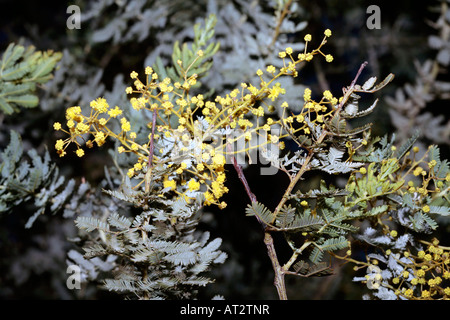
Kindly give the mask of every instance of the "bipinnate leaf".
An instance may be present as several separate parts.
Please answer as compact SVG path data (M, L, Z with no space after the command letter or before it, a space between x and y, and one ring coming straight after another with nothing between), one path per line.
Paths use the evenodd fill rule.
M31 108L35 107L39 104L39 99L36 93L36 84L43 84L52 78L52 74L57 64L62 59L62 53L49 50L45 52L37 51L33 46L25 47L11 43L3 54L0 64L0 111L6 114L11 114L20 110L20 107Z
M246 214L249 215L256 215L263 222L268 225L272 225L275 220L276 216L267 208L262 204L258 202L253 202L250 206L250 203L246 209Z

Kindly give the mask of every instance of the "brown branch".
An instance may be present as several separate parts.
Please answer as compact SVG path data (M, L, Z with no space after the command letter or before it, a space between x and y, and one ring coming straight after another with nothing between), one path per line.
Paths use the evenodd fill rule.
M366 61L363 63L362 63L357 73L350 86L349 90L351 90L355 87L357 79L358 79L363 69L367 66L368 62Z
M267 227L268 227L257 215L256 218L263 228L264 232L264 242L275 273L274 286L276 287L280 300L287 300L286 288L284 278L285 273L283 268L281 267L277 257L273 239ZM242 168L237 162L236 158L232 156L233 166L237 173L240 180L244 186L246 192L250 199L251 203L257 202L257 198L253 193L250 188ZM227 148L230 153L231 148L229 144L227 144Z
M273 237L271 235L267 230L264 234L264 242L267 248L268 254L272 263L273 268L275 273L274 284L277 290L278 294L280 300L288 300L287 296L284 277L285 277L285 271L280 265L277 257L276 252L274 245Z
M233 162L233 165L237 173L240 180L244 186L245 189L247 194L249 197L251 202L257 202L256 196L253 194L250 188L246 179L242 168L237 162L236 158L234 157L232 158Z
M319 84L320 88L322 92L330 89L324 73L320 62L316 59L313 59L313 61L314 69L315 69Z

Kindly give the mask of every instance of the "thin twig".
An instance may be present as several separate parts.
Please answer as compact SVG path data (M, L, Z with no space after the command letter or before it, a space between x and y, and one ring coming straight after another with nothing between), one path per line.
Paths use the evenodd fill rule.
M246 179L242 168L237 162L236 158L234 157L232 159L233 161L233 165L237 173L240 180L244 186L245 189L247 194L249 197L251 202L257 202L256 196L253 194L250 188Z
M314 67L316 72L320 88L322 92L326 90L329 90L329 85L327 81L320 62L316 59L314 59L313 62Z
M157 114L157 110L156 107L153 111L152 117L152 121L151 138L149 149L149 154L147 168L147 172L145 178L145 191L146 193L150 192L150 185L152 173L153 166L152 161L153 163L154 143L154 135L156 123Z
M284 7L280 17L277 23L270 47L272 47L275 43L279 35L281 26L284 19L288 13L289 12L289 8L292 2L292 0L289 0Z
M353 89L356 84L356 82L360 75L363 69L367 66L368 62L366 61L362 63L357 73L350 86L350 90Z
M152 122L151 137L149 149L149 154L147 168L147 172L145 176L145 192L148 193L150 192L150 184L152 176L153 163L154 143L154 137L156 122L157 113L157 109L155 107L152 114ZM145 283L148 277L148 266L144 265L142 268L142 273L143 277L142 278ZM147 232L144 230L142 231L143 242L147 240ZM148 292L145 292L143 299L147 300L149 299ZM143 223L148 224L148 219Z

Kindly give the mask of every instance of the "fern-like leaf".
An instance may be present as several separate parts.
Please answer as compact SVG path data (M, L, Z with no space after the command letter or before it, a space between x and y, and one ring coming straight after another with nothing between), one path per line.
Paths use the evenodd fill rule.
M419 131L415 131L414 135L411 137L400 146L397 150L397 157L398 159L402 159L406 154L413 146L415 142L416 142L420 135Z
M75 221L76 226L80 229L90 232L94 230L100 230L108 232L110 230L109 228L109 224L96 218L92 217L80 216Z
M341 236L340 237L327 239L321 244L316 244L316 246L312 251L309 257L310 261L316 264L320 262L322 260L324 252L329 251L333 251L337 250L342 249L348 246L348 241L345 237Z
M129 228L131 226L132 222L127 218L118 214L119 213L112 213L108 218L108 222L111 226L115 227L120 230L125 230Z
M280 225L280 229L287 231L293 232L296 231L309 231L316 230L320 229L323 225L324 221L321 217L303 213L304 214L298 215L296 215L291 223L284 225Z
M275 220L275 215L267 208L262 204L258 202L253 202L250 206L250 203L246 209L246 214L250 216L251 215L255 215L263 222L268 225L272 225Z

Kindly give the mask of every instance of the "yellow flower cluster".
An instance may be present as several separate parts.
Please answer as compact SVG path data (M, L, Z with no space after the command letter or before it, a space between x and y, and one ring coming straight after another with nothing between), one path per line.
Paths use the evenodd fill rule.
M327 62L332 62L334 58L331 54L325 54L319 49L326 43L326 39L332 35L332 34L331 30L327 29L324 32L324 37L318 49L316 49L318 53L319 53L324 56ZM304 60L309 61L312 59L312 55L304 53L299 55L299 59L301 58ZM310 34L306 34L308 35L305 35L304 40L306 43L305 48L305 52L308 45L308 43L312 41L312 37ZM281 53L280 53L279 57L285 57L285 54Z
M427 248L418 252L416 256L407 251L402 254L407 258L411 262L404 265L405 269L399 276L392 278L391 281L396 294L403 296L409 299L416 300L441 299L450 300L450 248L439 246L439 241L435 238L431 243L423 241L427 246Z
M260 69L256 72L260 79L260 84L244 83L224 96L218 95L212 100L206 100L202 94L191 95L190 90L197 82L197 74L192 74L188 71L204 53L200 50L191 66L184 66L182 61L177 62L185 75L179 79L161 78L151 67L145 67L145 81L141 79L136 71L129 73L134 85L125 89L133 109L150 111L156 118L155 125L149 124L152 133L148 135L148 142L141 144L136 142L137 134L132 129L132 123L125 117L122 109L116 106L112 109L104 98L95 99L90 104L91 111L85 116L79 106L68 108L66 112L67 130L63 129L60 123L54 123L54 129L68 134L70 138L56 140L55 149L61 157L65 155L69 144L73 143L77 146L76 154L80 157L84 156L83 144L89 148L95 143L99 146L103 145L108 137L118 140L121 145L117 148L119 153L134 153L138 161L126 172L130 178L144 179L142 173L150 172L154 164L164 165L168 172L163 177L151 178L160 179L159 184L166 192L189 198L187 194L202 192L205 198L205 204L216 204L222 208L227 205L219 200L228 190L224 184L226 179L225 168L226 160L225 156L248 152L262 145L251 142L252 137L260 136L262 132L269 132L273 126L282 127L288 130L279 134L269 134L264 143L278 144L279 149L285 148L282 139L301 130L306 134L311 133L307 121L322 123L333 114L334 109L326 107L336 105L337 99L327 90L320 101L313 101L311 89L306 89L304 95L305 105L299 114L293 116L286 101L280 104L283 111L281 119L275 120L268 118L266 112L272 112L276 109L271 103L280 98L286 91L278 80L282 76L297 76L297 64L310 60L317 54L323 55L328 62L332 56L322 53L321 49L332 32L326 29L324 38L318 48L310 51L306 49L295 57L293 49L289 47L278 54L283 60L283 66L279 69L272 65L266 66L265 72ZM197 143L201 152L197 155L189 155L190 159L189 165L184 162L174 161L163 147L168 144L166 139L172 139L173 144L182 143L181 151L185 151L190 143ZM214 147L205 139L224 129L239 129L242 134L234 138L227 137L222 143ZM241 139L245 141L244 146L237 150L228 151L227 146ZM108 125L113 118L117 118L120 123L120 132L114 132ZM208 126L202 125L198 115L202 115ZM305 41L310 42L312 37L307 34ZM155 151L150 156L150 149ZM171 119L177 119L175 124Z

